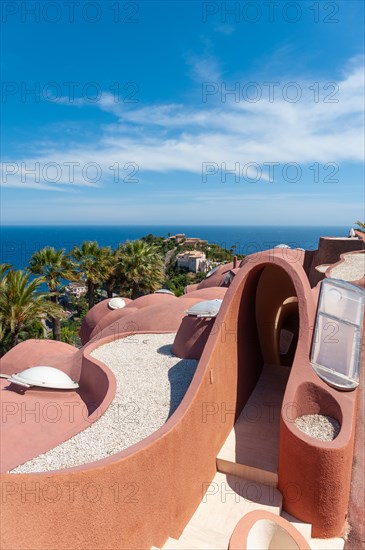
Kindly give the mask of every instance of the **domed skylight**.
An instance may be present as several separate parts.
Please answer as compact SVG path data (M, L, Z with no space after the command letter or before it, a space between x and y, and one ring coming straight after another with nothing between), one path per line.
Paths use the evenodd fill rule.
M205 318L211 318L216 317L222 304L222 300L218 299L203 301L193 305L186 313L190 316L193 316Z
M209 278L211 276L219 269L220 265L217 266L212 269L207 273L205 278Z
M24 370L19 373L15 373L8 378L9 382L28 388L34 386L56 389L75 389L79 387L78 383L74 382L68 375L59 369L47 366L36 366Z

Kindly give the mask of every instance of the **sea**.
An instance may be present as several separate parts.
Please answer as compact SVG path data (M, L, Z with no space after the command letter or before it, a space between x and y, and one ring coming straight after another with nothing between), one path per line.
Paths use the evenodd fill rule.
M199 226L133 225L135 226L2 226L0 235L1 245L1 263L10 263L14 269L26 269L31 255L46 246L52 246L58 249L63 248L67 252L84 241L97 241L100 246L110 246L114 248L125 241L138 239L148 234L164 237L178 233L184 233L188 237L197 237L204 239L228 249L234 247L235 253L247 255L269 249L279 244L286 244L293 248L299 247L308 250L313 250L317 248L320 236L342 237L347 236L350 228L341 226L314 226L308 227L298 226Z

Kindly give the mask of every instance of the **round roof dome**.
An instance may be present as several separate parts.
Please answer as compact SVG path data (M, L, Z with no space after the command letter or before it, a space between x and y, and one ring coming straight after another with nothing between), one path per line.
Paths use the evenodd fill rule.
M222 300L218 299L210 300L200 302L194 305L185 312L190 316L203 317L216 317L222 304Z
M80 386L75 382L65 373L59 369L47 366L36 366L24 370L19 373L15 373L8 378L9 382L26 387L36 386L57 389L75 389Z
M123 299L119 297L114 297L116 298L112 298L108 303L108 307L113 310L117 309L121 309L125 307L126 303Z
M279 244L274 247L275 248L284 248L289 249L290 247L289 245L285 244Z
M175 294L171 291L168 289L167 289L164 288L160 289L154 292L156 295L156 293L161 294L167 294L172 295L174 296Z
M205 278L208 278L214 274L221 266L222 265L219 265L217 266L212 269L206 274Z

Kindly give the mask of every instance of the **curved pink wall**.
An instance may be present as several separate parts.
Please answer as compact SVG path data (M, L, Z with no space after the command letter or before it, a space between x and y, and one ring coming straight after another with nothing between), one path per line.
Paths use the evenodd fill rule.
M0 379L2 412L1 421L2 444L1 448L0 471L6 472L51 449L88 427L104 413L115 396L115 378L112 372L103 364L94 360L90 360L88 353L78 349L75 353L70 353L71 358L75 356L81 370L78 390L74 391L48 389L32 387L25 391L16 386L10 385L7 380ZM33 346L36 350L41 364L45 363L40 350L47 350L45 341L38 349L33 341ZM29 352L29 366L34 366L30 347ZM16 355L18 345L13 351L12 356ZM62 348L57 341L57 349ZM23 349L30 346L18 346Z
M340 239L328 237L321 237L319 241L318 248L314 253L309 274L309 278L311 286L315 286L324 276L315 269L318 266L324 264L333 264L339 261L342 254L354 251L365 250L365 242L359 239L348 239L346 238Z
M1 372L5 374L11 374L22 371L28 368L41 365L46 366L50 366L61 370L70 376L72 380L78 382L80 377L81 369L81 352L75 347L65 343L53 340L39 340L31 339L20 343L15 347L8 351L0 360Z
M285 260L278 254L266 253L255 264L246 263L240 270L229 289L216 321L216 330L211 332L192 382L180 406L161 429L136 445L104 460L80 467L48 474L2 475L6 493L1 517L4 548L30 549L34 550L74 548L76 539L81 548L120 548L139 549L162 545L168 536L178 538L201 500L203 488L213 479L216 471L216 457L259 377L262 364L256 326L253 322L255 309L255 294L260 274L264 266L273 262L287 272L293 283L298 299L301 333L283 404L279 473L279 484L284 493L285 508L301 519L313 523L315 536L325 536L329 533L340 534L346 509L345 502L351 468L353 427L355 418L356 391L346 395L334 393L333 397L342 411L343 424L340 436L330 444L318 443L297 431L286 418L285 407L296 398L298 387L308 380L330 392L309 367L309 354L315 310L315 303L305 274L299 262ZM31 497L22 501L21 482L32 488L36 482L43 488L51 482L62 490L56 507L42 490L36 507ZM319 492L320 500L315 496L315 488L331 481L340 465L343 496L329 491ZM288 502L287 488L298 482L304 496L296 502ZM208 406L224 404L227 411L233 411L237 414L227 414L222 422L222 414L208 414ZM114 338L110 335L95 343L89 343L85 353ZM74 498L70 499L67 488L73 483L76 488ZM330 511L328 521L324 524L323 511ZM18 517L22 517L22 529L19 529Z

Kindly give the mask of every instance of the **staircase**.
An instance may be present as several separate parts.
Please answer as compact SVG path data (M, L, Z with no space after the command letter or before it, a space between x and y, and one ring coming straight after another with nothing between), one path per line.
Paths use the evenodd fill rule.
M238 521L248 512L257 509L265 509L277 514L281 513L282 499L280 492L271 485L265 485L238 477L218 472L209 486L199 506L178 540L168 538L162 549L227 549L230 537Z
M277 484L278 456L280 436L280 414L282 401L290 370L286 367L270 365L265 365L259 380L237 421L217 457L217 468L220 472L231 474L262 483L272 483Z
M162 548L168 550L206 550L227 550L232 532L240 519L249 512L257 509L266 510L282 516L293 524L304 536L313 550L343 550L344 540L340 538L332 539L312 539L311 534L311 525L300 521L282 511L282 496L277 487L278 478L277 474L280 427L280 415L281 405L289 373L289 367L265 365L260 378L252 394L217 457L217 473L197 509L178 540L169 537Z

